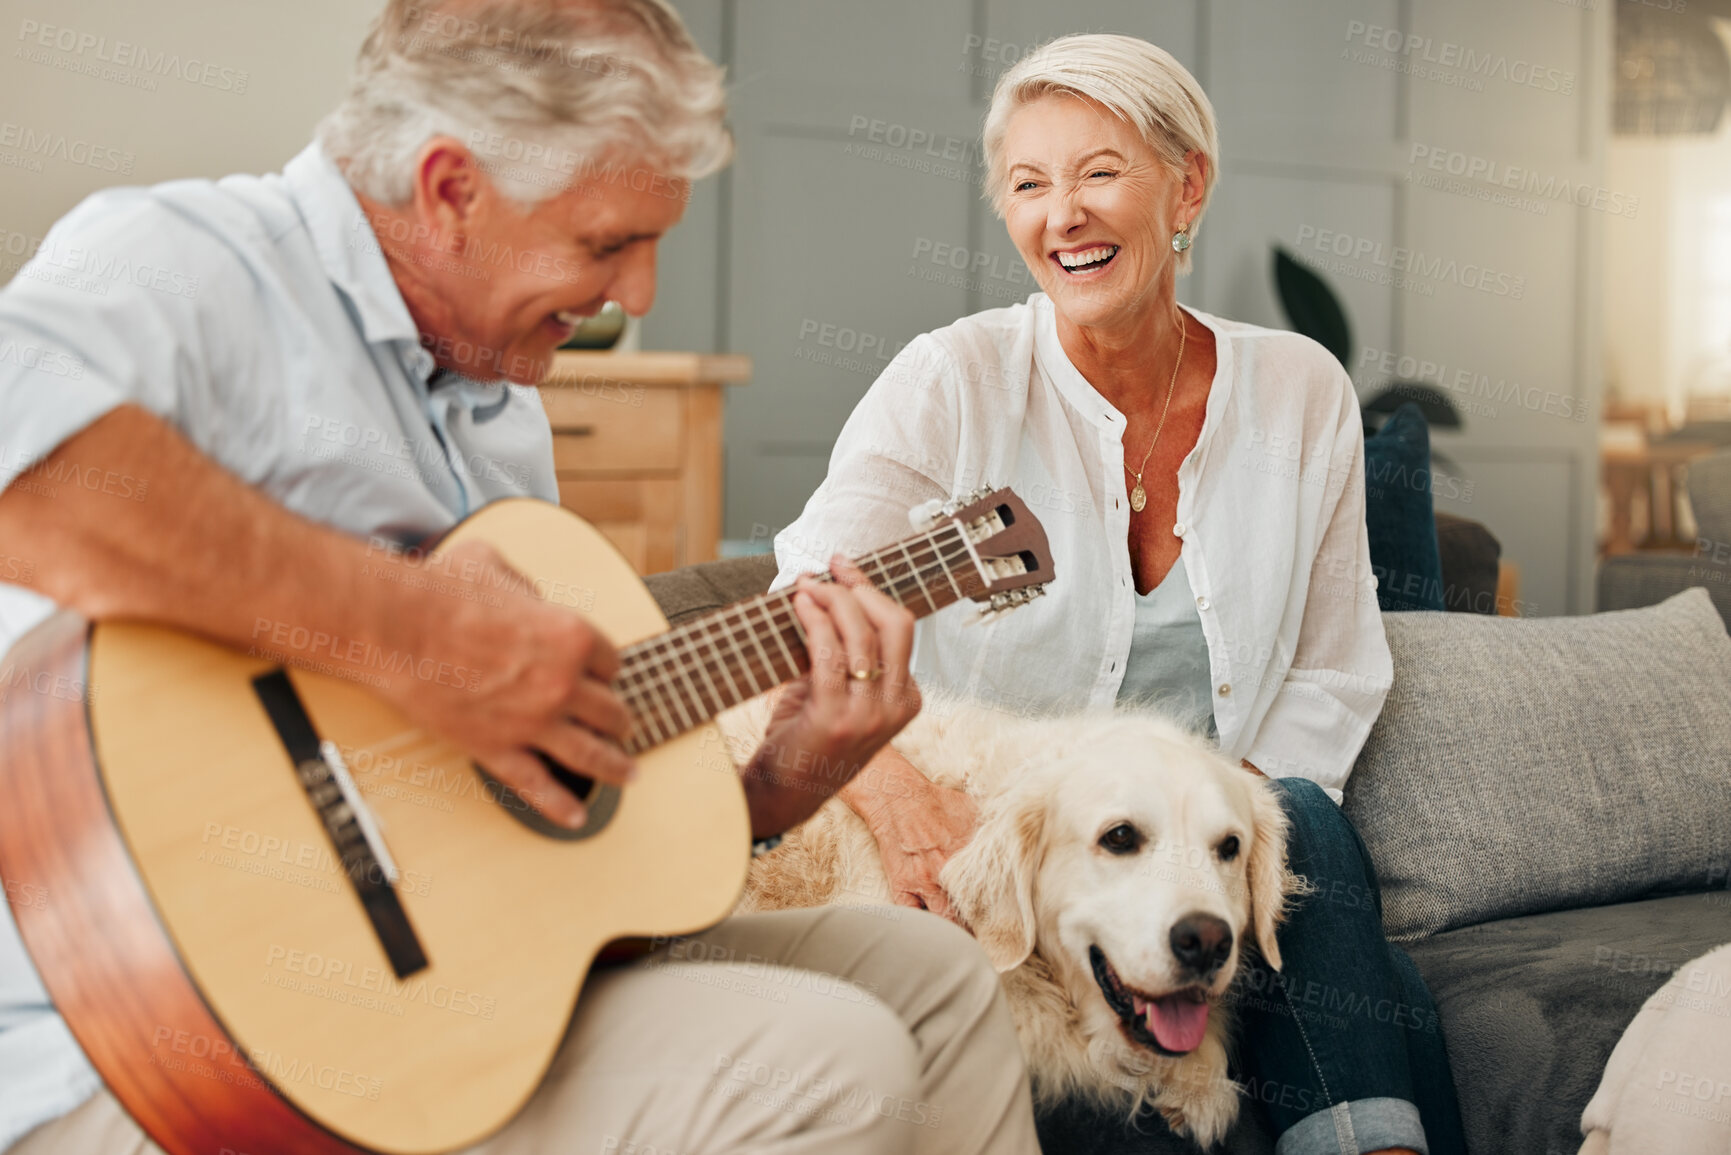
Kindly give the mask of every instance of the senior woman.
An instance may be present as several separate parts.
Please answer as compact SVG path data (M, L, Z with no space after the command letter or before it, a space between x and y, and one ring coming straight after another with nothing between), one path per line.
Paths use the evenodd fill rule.
M1012 485L1044 521L1059 576L1046 599L978 627L959 614L921 623L913 667L924 684L1023 710L1154 701L1217 737L1224 753L1275 779L1292 823L1291 866L1316 884L1280 933L1285 973L1251 969L1241 1009L1240 1073L1279 1136L1279 1154L1463 1151L1454 1093L1430 997L1407 957L1384 941L1371 863L1335 801L1390 686L1391 668L1367 557L1360 415L1348 375L1310 340L1180 308L1175 289L1217 177L1218 145L1211 105L1193 77L1163 49L1127 36L1086 35L1054 40L1001 77L985 125L988 195L1042 290L1023 304L974 315L912 341L864 397L837 441L826 480L776 543L783 584L831 554L875 545L904 533L910 507L987 483ZM900 901L950 913L936 876L975 825L966 795L935 786L888 748L841 794L873 830Z

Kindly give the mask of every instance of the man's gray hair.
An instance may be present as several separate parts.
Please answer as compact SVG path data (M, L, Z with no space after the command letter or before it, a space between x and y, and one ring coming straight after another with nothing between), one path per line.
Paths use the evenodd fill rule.
M1206 158L1206 178L1201 206L1189 229L1193 237L1207 208L1219 167L1219 144L1213 106L1192 74L1168 52L1144 40L1124 35L1084 34L1058 38L1028 53L998 79L984 126L983 152L987 167L986 189L997 214L1003 215L1007 161L1002 152L1010 118L1019 107L1052 93L1067 93L1093 99L1132 126L1167 167L1183 173L1189 152L1199 152ZM1177 259L1180 272L1190 270L1190 253L1185 252Z
M444 134L464 143L505 195L530 205L585 179L630 181L637 185L704 177L724 166L732 156L732 138L725 122L723 71L700 51L676 11L664 0L390 0L363 44L348 95L318 126L317 139L359 193L386 205L401 206L412 198L417 154L428 140Z

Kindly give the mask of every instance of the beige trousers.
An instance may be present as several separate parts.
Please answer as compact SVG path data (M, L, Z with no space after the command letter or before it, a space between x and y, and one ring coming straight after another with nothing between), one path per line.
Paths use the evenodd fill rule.
M787 1155L858 1155L908 1152L959 1155L1038 1155L1027 1078L1001 986L973 939L942 919L914 909L820 909L741 916L635 964L598 970L586 985L570 1034L542 1086L521 1115L473 1155L710 1155L745 1151ZM27 1135L10 1155L160 1155L105 1091L82 1108Z

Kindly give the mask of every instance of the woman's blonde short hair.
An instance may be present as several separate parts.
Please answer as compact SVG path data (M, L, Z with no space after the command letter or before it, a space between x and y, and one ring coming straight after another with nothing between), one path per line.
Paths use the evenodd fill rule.
M985 122L983 148L987 169L986 188L995 212L1004 215L1006 164L1003 149L1009 121L1017 108L1052 93L1069 93L1096 101L1134 127L1155 154L1177 172L1184 172L1188 153L1199 152L1207 159L1203 201L1189 231L1195 236L1217 178L1219 146L1213 106L1192 74L1169 53L1148 41L1124 35L1084 34L1056 39L1028 53L998 80ZM1179 255L1179 270L1189 271L1189 252Z

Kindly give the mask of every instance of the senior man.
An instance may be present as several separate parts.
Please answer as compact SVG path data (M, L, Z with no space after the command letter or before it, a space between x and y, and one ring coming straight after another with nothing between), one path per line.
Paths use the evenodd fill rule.
M542 769L537 750L602 781L622 782L632 768L617 744L628 715L610 685L618 656L581 616L518 593L464 598L464 582L496 592L501 560L480 547L434 591L376 570L408 564L370 551L365 539L420 543L491 500L526 495L556 500L550 429L532 387L577 321L611 299L638 315L652 304L657 240L681 218L689 183L725 164L730 152L720 75L664 0L456 2L428 9L392 0L366 40L349 95L281 174L101 192L58 223L0 301L0 385L0 553L13 563L0 568L0 650L57 602L94 618L152 619L242 646L264 618L483 673L478 690L387 672L380 692L416 722L455 741L556 821L579 825L583 808ZM710 932L695 959L605 969L590 977L569 1036L544 1087L487 1152L1036 1152L1026 1078L997 979L969 938L934 916L885 921L834 910L735 919ZM756 838L802 821L841 781L787 774L785 767L862 765L918 708L906 670L911 619L839 562L837 585L810 584L796 602L816 663L802 693L787 695L763 755L743 770ZM0 1151L105 1155L154 1150L87 1066L25 957L10 918L0 917ZM757 1071L786 1075L799 1094L762 1093ZM848 674L883 667L882 693ZM747 964L749 984L703 969Z

